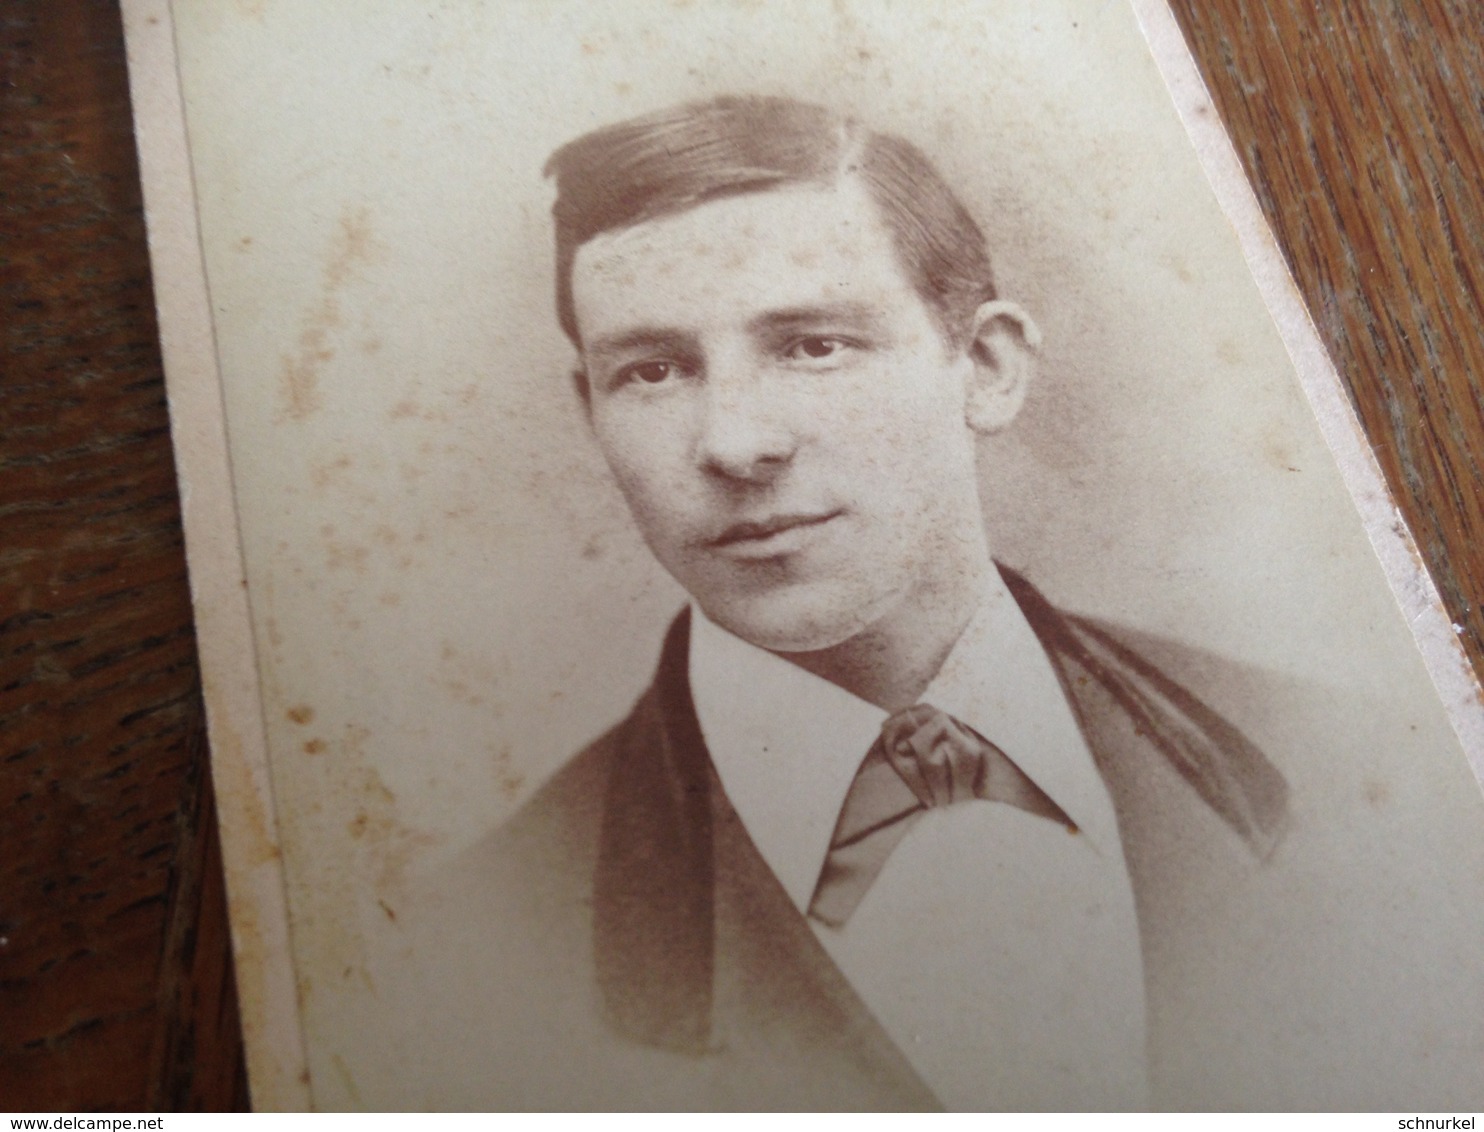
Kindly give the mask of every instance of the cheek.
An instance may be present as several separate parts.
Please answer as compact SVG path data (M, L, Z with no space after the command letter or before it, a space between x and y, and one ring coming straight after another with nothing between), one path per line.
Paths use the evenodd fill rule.
M684 442L673 427L666 427L662 414L629 411L595 410L593 418L594 435L613 476L636 518L646 525L664 521L663 502L674 499L683 486L680 472L684 462Z
M943 389L940 374L895 374L874 383L864 383L838 405L829 430L840 444L858 452L858 463L864 470L893 478L914 479L913 470L924 463L941 467L946 456L956 458L967 430L962 405Z
M968 483L977 483L973 442L961 407L940 370L902 373L871 391L863 389L855 407L837 414L831 447L837 454L849 454L858 502L878 522L892 542L916 540L940 522L943 511L958 506Z

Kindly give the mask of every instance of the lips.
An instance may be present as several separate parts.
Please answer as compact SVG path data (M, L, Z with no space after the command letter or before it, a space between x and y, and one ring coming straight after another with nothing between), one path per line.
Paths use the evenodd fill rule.
M839 511L776 514L762 519L739 522L730 526L707 544L713 548L741 556L752 556L765 553L784 553L808 538L812 531L826 524L841 514Z

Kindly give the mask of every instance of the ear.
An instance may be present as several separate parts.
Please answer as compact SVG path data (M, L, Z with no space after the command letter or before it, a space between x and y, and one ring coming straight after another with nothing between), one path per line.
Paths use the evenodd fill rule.
M975 313L972 327L973 335L965 349L973 369L966 388L965 418L969 428L982 435L994 433L1009 425L1020 411L1035 373L1036 355L1041 343L1040 331L1027 313L1015 303L996 300L981 305Z

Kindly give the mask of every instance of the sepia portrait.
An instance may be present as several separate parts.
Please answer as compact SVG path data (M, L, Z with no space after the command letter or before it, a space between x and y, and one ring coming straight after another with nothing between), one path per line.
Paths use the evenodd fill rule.
M280 870L308 1094L319 1108L1036 1109L1478 1107L1484 1088L1484 809L1468 761L1269 304L1274 292L1217 197L1144 34L1173 26L1156 3L826 2L204 1L174 7L174 32L271 798L264 829L227 828L227 856ZM252 923L234 892L239 969L272 962Z

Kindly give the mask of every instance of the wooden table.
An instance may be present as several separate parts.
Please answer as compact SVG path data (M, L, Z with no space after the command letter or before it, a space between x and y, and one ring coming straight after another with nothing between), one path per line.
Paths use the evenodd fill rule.
M0 1110L239 1108L246 1100L179 518L153 315L118 12L112 0L0 0L0 278L4 351L0 380L0 886ZM1275 230L1476 667L1484 660L1484 537L1481 277L1484 267L1484 4L1463 0L1178 0L1174 4Z

